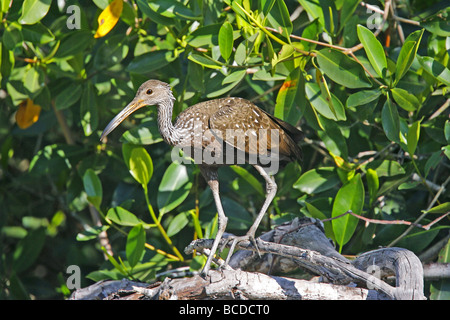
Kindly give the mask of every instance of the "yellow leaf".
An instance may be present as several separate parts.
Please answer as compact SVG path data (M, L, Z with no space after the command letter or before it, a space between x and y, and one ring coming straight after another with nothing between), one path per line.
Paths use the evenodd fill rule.
M355 169L355 165L350 163L346 161L341 157L336 155L331 152L329 152L330 154L333 158L337 167L345 171L349 172Z
M99 38L104 36L109 33L118 21L122 12L123 6L123 0L113 0L102 12L98 18L98 24L99 26L94 37Z
M25 129L29 127L38 121L41 110L41 106L34 104L32 100L28 99L27 100L22 102L19 106L18 110L16 114L16 122L20 129Z

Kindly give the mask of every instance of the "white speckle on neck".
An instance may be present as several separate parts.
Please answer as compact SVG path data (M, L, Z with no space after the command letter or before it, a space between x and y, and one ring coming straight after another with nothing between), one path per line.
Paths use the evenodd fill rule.
M181 141L181 135L179 131L174 126L172 122L173 106L174 97L172 96L165 100L164 100L158 104L158 127L161 135L164 141L169 144L173 146L177 144Z

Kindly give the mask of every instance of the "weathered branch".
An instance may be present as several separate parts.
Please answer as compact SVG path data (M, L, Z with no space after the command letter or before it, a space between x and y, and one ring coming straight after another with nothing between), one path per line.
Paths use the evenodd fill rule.
M294 299L313 300L366 300L369 295L369 290L361 288L342 286L325 283L320 283L297 279L292 279L242 271L243 270L211 270L209 278L205 279L197 275L190 278L171 279L167 277L164 282L145 286L141 283L128 280L101 282L90 287L78 290L72 295L71 299L82 300L105 299L138 300L194 300L217 299L258 300L262 299L279 300L290 300Z
M430 281L448 279L450 279L450 263L429 263L431 264L426 264L423 266L424 274L424 278Z
M425 299L423 292L423 269L421 261L411 251L401 248L385 248L363 253L352 263L356 268L373 272L379 278L384 278L395 274L396 286L392 291L394 298L400 300L421 300Z
M381 292L391 299L423 299L423 282L417 281L401 282L401 284L407 284L406 287L393 287L389 285L375 276L359 269L349 263L337 259L324 256L314 251L284 245L265 242L261 240L257 240L257 244L260 252L276 254L293 260L300 266L316 274L323 276L332 283L339 284L349 284L353 282L363 285ZM202 248L211 248L213 240L198 240L191 244L188 253L192 250L198 250ZM244 241L238 244L240 248L245 250L254 249L250 241ZM383 261L379 261L373 260L375 266L382 270L391 267L390 262L386 268ZM396 270L405 272L404 277L413 276L417 273L408 273L415 270L400 270L400 266L396 266ZM361 264L362 270L367 270L367 264ZM418 285L419 289L415 290L417 286L408 285L411 283ZM419 277L423 276L419 273ZM411 287L414 289L412 292Z
M198 275L188 279L168 279L158 287L148 290L137 289L137 292L142 293L149 299L220 299L257 300L261 299L284 300L292 299L315 300L360 299L366 299L368 295L368 290L360 288L341 286L324 283L318 283L297 279L291 279L257 273L247 272L240 270L221 270L223 271L212 270L208 278L204 279Z
M423 270L419 259L411 251L400 248L392 248L376 250L363 254L353 262L351 262L336 252L334 248L318 226L307 222L304 228L298 226L302 224L299 219L294 219L291 223L278 227L272 232L264 235L265 239L275 242L268 242L261 239L256 240L260 252L288 258L281 261L277 268L285 272L291 271L292 263L306 269L314 274L321 275L330 282L336 284L345 284L356 283L361 286L376 290L384 294L391 299L424 299L423 292ZM253 260L258 256L254 253L241 253L237 252L230 261L230 266L246 269L246 264L251 265L250 270L264 272L270 270L273 258L269 255L262 257L261 267L255 270ZM393 287L371 273L367 273L366 270L392 270L397 279L397 286ZM212 247L212 240L203 239L194 241L185 249L185 253ZM244 241L238 244L240 249L249 250L256 250L250 241ZM282 237L282 242L289 243L289 245L274 243L278 241ZM244 262L235 261L235 256ZM278 233L287 234L287 236L283 236ZM385 274L380 272L381 277Z
M401 248L389 248L376 250L362 254L353 261L350 261L338 253L324 234L320 221L312 219L295 219L289 223L284 224L258 238L257 243L261 258L254 251L256 250L250 241L243 241L238 244L240 250L235 253L227 267L220 270L211 270L206 280L198 275L176 279L166 278L163 283L157 283L145 288L120 284L127 288L115 293L109 294L107 298L134 299L295 299L423 299L423 272L421 263L412 252ZM288 272L298 269L299 266L312 274L321 276L320 283L312 281L294 279L264 274ZM195 251L208 253L214 240L202 239L193 241L184 251L189 254ZM392 286L381 279L392 276L396 277L396 285ZM72 297L74 298L92 297L88 294L82 294L83 289ZM95 291L105 292L105 284L97 285ZM118 282L111 285L117 286Z

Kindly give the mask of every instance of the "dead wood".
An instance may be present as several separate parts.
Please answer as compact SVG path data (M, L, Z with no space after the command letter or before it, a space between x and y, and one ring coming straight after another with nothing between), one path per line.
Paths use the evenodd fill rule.
M160 300L175 299L275 299L279 300L294 299L415 299L420 300L425 299L423 293L423 270L421 262L411 251L401 248L384 248L364 253L352 261L339 254L324 233L321 223L313 219L295 219L289 223L284 224L261 236L257 241L260 257L250 241L242 241L237 246L240 250L235 253L227 267L220 270L211 270L208 277L204 279L197 275L176 279L167 278L161 283L156 283L148 287L122 282L112 282L116 287L121 285L125 287L113 293L108 294L106 298L131 299L156 299ZM291 272L299 267L314 275L320 276L319 281L296 279L272 275ZM191 254L194 250L200 252L208 252L214 240L201 239L192 242L184 251ZM85 298L92 299L92 295L82 294L80 290L73 294L73 298ZM105 282L101 287L101 299L105 298ZM395 283L391 284L383 280L395 277Z

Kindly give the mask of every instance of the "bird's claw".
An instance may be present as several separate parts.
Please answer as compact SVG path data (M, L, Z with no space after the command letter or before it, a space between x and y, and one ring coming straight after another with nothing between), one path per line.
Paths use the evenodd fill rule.
M227 266L237 244L242 241L250 241L255 248L259 258L261 257L261 253L260 252L255 238L253 234L246 234L248 235L240 236L231 236L227 238L221 246L219 252L222 252L225 247L227 246L230 241L232 241L229 251L226 258L224 266Z
M242 241L250 241L255 248L259 258L261 258L261 254L259 249L255 238L253 234L248 234L243 236L230 236L226 238L222 238L223 242L218 250L219 253L223 252L224 248L231 242L230 248L224 263L219 265L219 269L224 269L229 263L229 261L234 252L234 250L237 244ZM211 266L205 265L203 269L200 274L202 278L206 279ZM215 254L215 252L209 252L209 254Z

